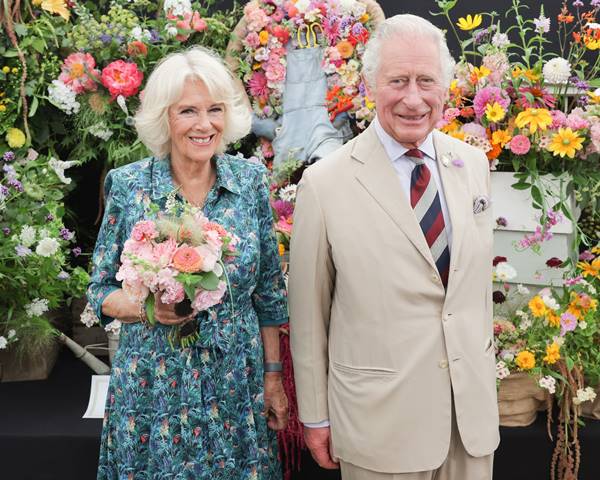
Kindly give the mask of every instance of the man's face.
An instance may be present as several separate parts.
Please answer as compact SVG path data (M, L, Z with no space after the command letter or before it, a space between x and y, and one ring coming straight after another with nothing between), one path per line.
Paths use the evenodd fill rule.
M375 99L378 119L385 131L397 141L409 149L418 147L441 119L447 90L443 83L438 45L432 39L425 37L407 39L397 36L384 41L381 47L379 66L375 80L375 91L371 97Z

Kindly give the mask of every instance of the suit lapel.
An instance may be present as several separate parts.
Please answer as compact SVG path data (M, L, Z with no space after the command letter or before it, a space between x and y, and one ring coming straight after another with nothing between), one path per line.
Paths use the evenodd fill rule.
M403 232L415 247L434 269L436 268L431 252L407 198L403 192L395 170L375 132L374 127L370 126L364 133L357 138L351 156L359 163L355 175L356 179L367 191L386 213Z
M451 161L460 157L440 132L434 130L433 138L440 175L443 186L445 198L452 225L452 240L450 270L448 290L453 283L453 276L458 264L465 231L466 220L472 213L472 206L470 201L466 167L461 168L453 164Z

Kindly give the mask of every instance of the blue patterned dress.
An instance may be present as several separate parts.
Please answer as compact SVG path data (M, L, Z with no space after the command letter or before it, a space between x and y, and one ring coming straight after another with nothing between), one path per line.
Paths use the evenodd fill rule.
M170 327L160 325L150 328L138 322L122 325L120 343L113 364L102 432L98 479L138 480L194 479L227 480L244 479L271 480L281 478L275 431L268 429L265 418L260 415L263 408L263 349L259 327L279 325L288 321L284 285L277 252L268 197L268 182L265 168L236 157L221 155L215 158L216 181L205 202L204 213L212 221L218 222L241 239L238 248L240 256L227 266L232 288L234 309L227 293L222 303L198 315L200 338L191 348L173 350L168 344L167 335ZM107 295L121 286L115 278L123 245L135 223L144 217L145 208L151 201L164 209L168 194L174 190L169 160L150 158L110 171L105 180L106 208L93 257L93 271L87 297L104 325L112 320L101 313L101 306Z

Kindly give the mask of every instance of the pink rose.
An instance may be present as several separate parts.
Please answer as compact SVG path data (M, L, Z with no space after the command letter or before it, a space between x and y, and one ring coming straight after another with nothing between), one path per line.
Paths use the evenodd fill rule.
M140 242L151 240L157 237L158 235L154 222L148 220L144 220L136 223L132 230L131 237L132 238L137 241Z
M551 110L550 113L552 117L552 123L550 127L551 129L555 130L564 127L566 123L566 116L562 111L558 110Z
M195 298L192 303L192 308L197 311L203 311L219 303L222 299L226 291L227 287L226 283L224 281L220 281L218 285L216 290L212 291L201 289L197 289Z
M522 135L515 135L510 142L509 146L512 153L519 155L523 155L528 153L530 149L531 145L530 141L526 136Z
M130 62L126 62L122 60L117 60L112 62L102 70L101 77L102 84L108 89L113 99L120 95L127 97L132 96L137 94L143 80L143 73L138 69L137 64Z
M286 68L280 63L273 63L269 62L265 69L265 73L268 81L274 83L278 83L282 82L285 78L286 72Z

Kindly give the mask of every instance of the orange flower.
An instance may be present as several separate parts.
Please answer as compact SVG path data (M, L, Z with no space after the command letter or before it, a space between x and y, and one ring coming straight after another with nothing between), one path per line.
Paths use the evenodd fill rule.
M269 37L269 33L265 30L262 30L259 34L259 41L261 45L266 45L268 42Z
M336 46L342 58L347 59L351 57L355 48L352 45L349 41L344 40L339 42Z
M530 370L535 367L535 357L533 353L529 351L525 350L518 353L515 362L520 369L525 370Z
M490 150L486 153L488 160L493 160L497 158L500 154L502 151L502 147L498 144L492 144L492 149Z
M551 310L549 308L546 314L546 318L548 322L549 325L553 327L559 327L560 325L560 316L555 313Z
M177 249L173 257L172 262L173 267L182 272L191 273L199 271L202 266L202 258L196 250L192 247L186 246L182 246Z

